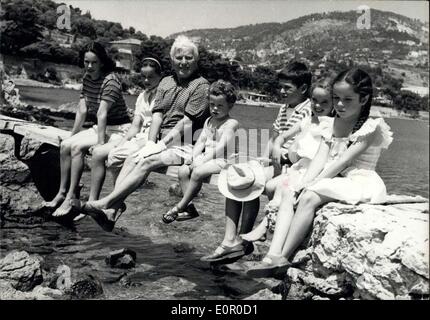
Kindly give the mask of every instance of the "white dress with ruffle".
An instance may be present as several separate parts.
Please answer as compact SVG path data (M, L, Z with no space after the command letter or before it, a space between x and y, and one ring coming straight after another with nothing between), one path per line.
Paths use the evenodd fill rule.
M332 165L347 149L350 144L364 140L368 136L374 133L376 134L371 145L356 158L351 163L348 167L341 172L339 176L332 178L325 178L306 188L320 195L326 196L340 201L352 204L363 203L383 203L386 199L386 187L383 181L375 170L379 158L383 149L387 149L393 140L391 128L387 124L382 118L373 119L369 118L360 129L348 137L342 138L333 137L332 133L323 137L330 145L328 162L325 165L324 170Z
M312 160L315 156L319 148L322 137L331 134L334 118L324 116L318 118L319 123L313 123L310 117L303 119L300 125L300 132L295 138L293 143L288 150L288 157L293 163L292 167L287 167L286 172L283 174L281 183L285 186L287 185L292 189L301 182L304 175ZM271 206L269 202L265 209L266 216L268 219L268 225L269 231L273 232L276 224L278 210L278 206Z
M312 123L310 118L302 121L301 126L301 132L297 136L290 148L288 154L289 158L294 164L286 170L288 185L293 186L300 183L303 176L317 152L318 151L322 136L326 136L331 134L334 118L325 116L323 117L319 117L319 124Z

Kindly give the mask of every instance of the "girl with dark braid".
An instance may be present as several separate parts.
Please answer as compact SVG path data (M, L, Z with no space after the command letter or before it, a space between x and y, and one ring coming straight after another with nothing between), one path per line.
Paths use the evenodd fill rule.
M247 271L248 275L255 277L267 277L286 270L290 265L289 259L304 239L312 225L316 209L323 204L333 201L340 201L352 204L363 203L383 203L386 199L386 186L375 170L377 162L382 151L388 147L392 141L392 131L382 118L369 118L370 109L372 101L373 89L371 78L365 71L356 68L341 72L334 80L332 87L333 103L336 113L332 129L324 132L318 151L303 178L300 184L292 184L287 181L282 182L282 194L283 200L279 210L274 234L269 251L261 263ZM299 193L297 208L294 210L294 197Z

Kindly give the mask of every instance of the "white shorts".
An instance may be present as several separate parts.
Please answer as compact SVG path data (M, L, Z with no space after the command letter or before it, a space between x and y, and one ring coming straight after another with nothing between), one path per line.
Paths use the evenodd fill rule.
M126 159L131 155L139 150L146 145L148 139L148 135L144 133L138 133L135 137L126 142L120 146L116 147L109 152L106 164L108 168L109 167L121 167Z
M110 142L122 139L128 131L131 125L131 123L125 123L127 124L117 125L107 125L106 128L106 134L108 138L108 142ZM98 125L94 125L90 128L94 130L97 135L98 133Z

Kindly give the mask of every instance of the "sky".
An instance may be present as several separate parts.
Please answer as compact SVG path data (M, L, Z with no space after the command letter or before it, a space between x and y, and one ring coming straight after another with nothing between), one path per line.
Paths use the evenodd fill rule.
M148 35L154 35L165 37L171 34L193 29L212 28L228 28L243 25L271 22L285 22L304 15L321 12L357 10L360 5L366 5L372 8L392 12L429 22L429 3L425 1L349 1L333 0L329 1L311 0L294 1L268 0L152 0L53 0L59 3L65 3L74 7L79 7L83 12L90 11L93 18L116 22L120 22L124 28L132 27Z

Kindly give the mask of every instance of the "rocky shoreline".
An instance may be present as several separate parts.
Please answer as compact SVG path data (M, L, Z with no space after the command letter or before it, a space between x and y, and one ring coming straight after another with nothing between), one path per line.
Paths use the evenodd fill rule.
M401 112L395 109L377 105L372 107L371 112L371 116L378 117L397 119L414 120L425 121L429 121L429 112L421 111L417 117L413 117L405 112ZM75 84L55 85L33 80L27 79L21 79L17 78L12 80L15 81L16 85L23 86L46 88L58 88L74 90L80 90L80 84ZM53 113L60 111L71 111L76 110L77 102L66 103L57 110L54 109L47 106L42 108L36 108L38 109L49 110Z
M165 226L160 224L159 216L171 203L149 203L136 193L131 196L128 203L129 211L118 223L118 229L132 237L148 237L152 239L165 239L163 245L174 254L171 261L184 259L190 263L187 268L197 268L197 272L210 272L226 274L228 278L222 285L228 294L208 297L214 299L225 299L229 294L242 299L429 299L429 242L428 200L421 197L391 196L389 203L382 205L363 204L355 206L337 203L329 203L318 210L312 232L293 258L293 266L282 279L246 279L245 269L261 259L268 250L269 241L256 244L254 253L230 265L208 267L198 261L198 257L215 249L222 236L224 222L222 197L203 188L203 196L198 200L212 205L203 212L202 221ZM96 299L111 298L119 293L109 293L108 286L113 283L132 292L141 299L177 298L188 292L192 292L196 286L185 274L169 274L169 266L160 269L153 281L146 280L154 271L150 261L127 250L121 252L129 256L114 256L119 252L102 251L107 268L114 268L116 276L94 272L84 273L73 270L70 284L66 286L57 281L59 265L44 270L43 258L36 254L28 254L25 247L9 252L2 244L0 257L0 299ZM42 200L33 182L29 168L13 155L13 137L0 134L1 193L0 205L1 211L0 220L1 228L13 228L17 226L36 227L45 224L48 219L36 211L35 205ZM29 160L39 146L26 138L21 147L21 154ZM165 187L175 181L170 178L164 182L157 183L144 192L157 194L157 188ZM182 283L179 289L164 289L168 283ZM151 206L156 215L141 214ZM52 111L42 111L49 118ZM147 275L144 281L136 275ZM27 115L36 116L29 111ZM205 286L201 282L197 287Z

